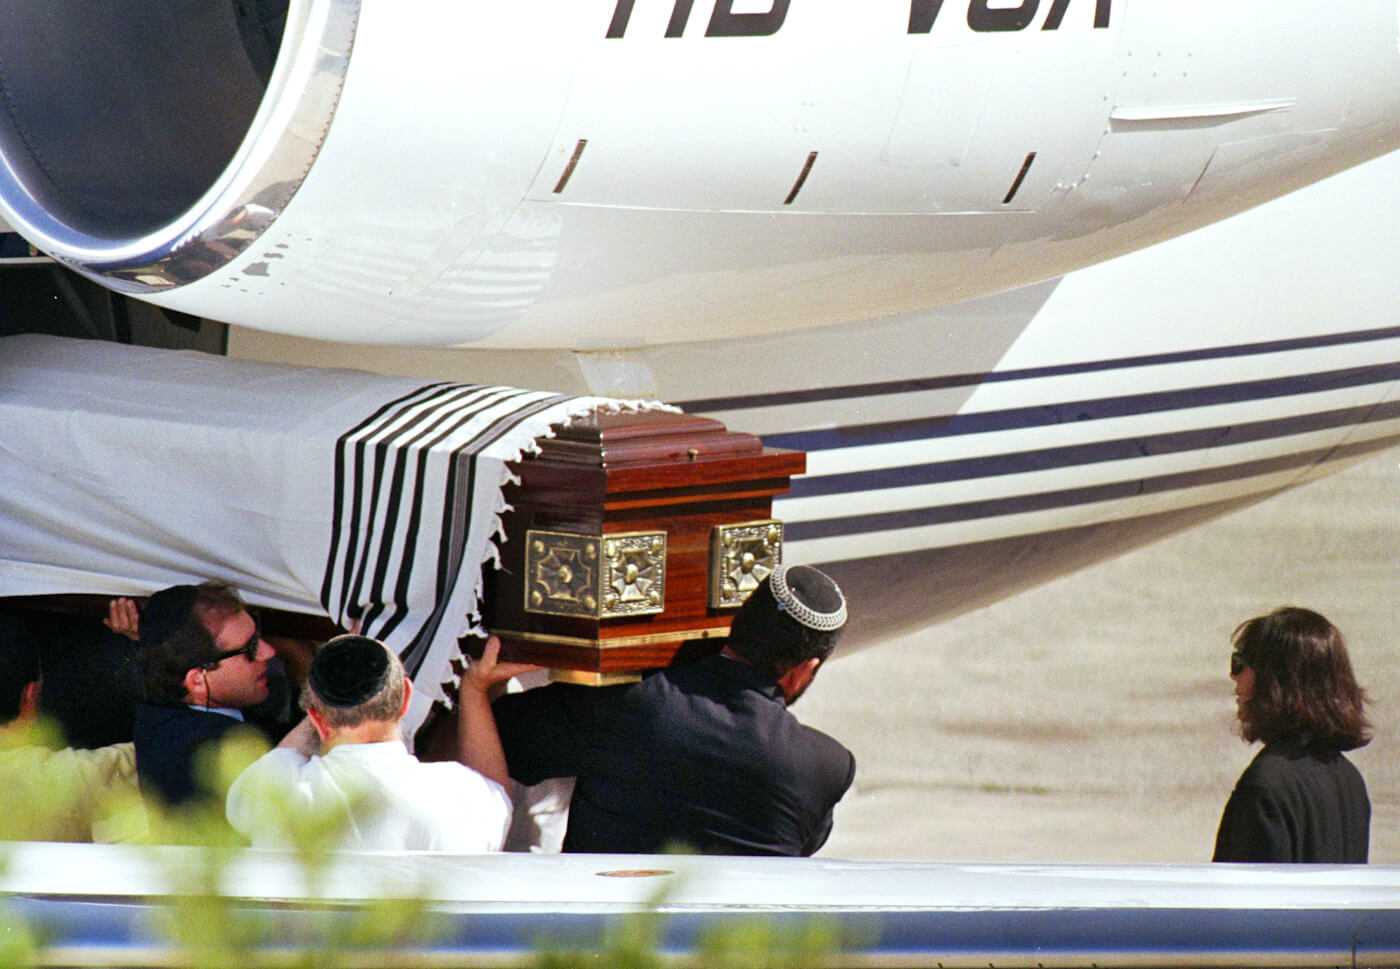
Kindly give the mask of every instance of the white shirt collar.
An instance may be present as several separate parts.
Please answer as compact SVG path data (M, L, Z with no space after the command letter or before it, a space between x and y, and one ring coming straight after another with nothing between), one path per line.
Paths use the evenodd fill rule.
M191 709L206 712L215 713L230 717L241 722L245 722L245 717L241 710L219 706L206 706L191 704L187 704Z

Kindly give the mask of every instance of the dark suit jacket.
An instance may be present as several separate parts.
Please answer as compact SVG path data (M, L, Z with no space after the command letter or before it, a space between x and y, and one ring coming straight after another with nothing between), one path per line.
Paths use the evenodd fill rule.
M820 848L831 830L833 808L853 782L854 756L831 737L802 725L788 712L778 684L744 664L718 656L651 674L640 683L608 689L559 684L499 698L495 710L511 774L528 785L553 777L577 777L564 851L654 853L674 846L714 854L808 855Z
M1214 861L1365 863L1368 857L1370 804L1362 774L1343 756L1334 750L1321 751L1282 744L1266 744L1242 775L1224 810L1216 842Z
M142 704L137 707L133 737L138 779L143 798L157 796L170 806L190 800L199 790L193 773L198 750L244 724L233 717L183 706L168 706Z

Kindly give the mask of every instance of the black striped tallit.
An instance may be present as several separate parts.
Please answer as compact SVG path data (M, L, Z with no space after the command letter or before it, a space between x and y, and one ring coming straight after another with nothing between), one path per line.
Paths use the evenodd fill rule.
M459 635L477 604L481 566L497 527L504 462L495 462L485 481L480 466L481 453L540 412L570 399L562 395L451 383L431 383L387 403L337 440L334 469L334 511L320 602L345 627L358 619L361 633L384 641L401 654L407 672L416 679L434 644Z

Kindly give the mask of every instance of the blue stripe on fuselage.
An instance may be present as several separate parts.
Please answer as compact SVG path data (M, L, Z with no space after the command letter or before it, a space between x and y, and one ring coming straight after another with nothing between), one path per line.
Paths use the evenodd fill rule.
M1387 363L1322 372L1206 386L971 413L943 415L907 420L766 435L764 441L768 446L811 451L906 442L1057 425L1219 405L1236 404L1380 384L1400 379L1400 363Z
M1400 400L1380 405L1367 405L1284 418L1027 451L834 474L794 478L788 497L797 498L924 485L1057 469L1118 460L1126 460L1243 444L1400 417Z
M1207 361L1381 341L1400 338L1400 326L1309 337L1207 348L1040 367L906 379L875 383L679 401L675 403L690 414L762 408L847 399L899 395L962 387L1165 365Z
M904 510L807 521L786 519L784 539L791 542L872 532L904 529L1020 514L1192 488L1307 467L1320 462L1361 456L1390 447L1400 441L1400 433L1381 438L1344 445L1223 466L1047 492Z

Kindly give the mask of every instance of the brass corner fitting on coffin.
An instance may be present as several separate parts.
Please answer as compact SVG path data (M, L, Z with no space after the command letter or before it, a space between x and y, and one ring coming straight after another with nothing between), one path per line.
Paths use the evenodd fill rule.
M667 540L665 532L615 533L601 536L533 529L527 531L526 554L525 612L534 614L599 619L612 619L658 614L664 612ZM783 525L775 519L716 526L711 531L707 598L710 609L736 609L782 559Z
M666 540L665 532L631 532L597 536L541 530L527 530L526 543L525 612L537 614L602 619L620 618L661 613L665 608Z
M710 548L709 604L711 608L737 608L774 568L781 560L783 529L781 522L770 519L729 525L716 526L712 529Z

